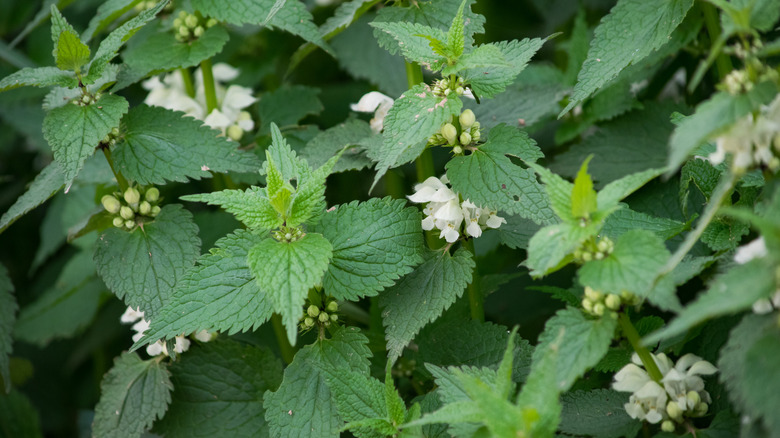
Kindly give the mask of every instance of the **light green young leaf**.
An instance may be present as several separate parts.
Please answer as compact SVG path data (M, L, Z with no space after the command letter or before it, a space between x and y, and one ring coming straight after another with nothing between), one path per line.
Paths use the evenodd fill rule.
M228 340L218 340L192 347L170 366L174 388L171 404L163 419L155 424L155 428L170 438L203 438L219 436L269 436L262 395L267 390L277 390L282 380L282 363L268 348L247 345Z
M600 212L606 212L612 210L618 206L619 201L628 196L643 186L649 181L662 174L667 169L649 169L641 172L628 175L618 180L610 182L599 191L597 195L597 203Z
M251 153L238 150L239 144L217 136L218 132L211 129L190 117L184 117L183 113L172 111L164 108L141 105L132 109L123 120L122 138L115 147L113 154L116 165L124 176L141 184L164 184L166 180L184 182L189 178L211 177L211 172L255 172L260 169L261 163L257 156Z
M0 264L0 377L4 384L4 390L7 395L11 390L11 378L9 368L9 357L13 349L13 344L12 333L15 323L18 305L13 294L14 288L7 269L4 265Z
M544 189L548 197L550 206L557 217L564 222L573 224L578 222L572 214L572 193L575 186L570 182L565 180L545 167L531 162L529 165L533 170L539 174L544 185Z
M176 285L194 264L200 252L200 241L197 227L193 222L192 215L179 204L165 205L153 222L146 223L142 230L139 226L131 232L116 228L106 229L98 238L94 256L94 260L98 273L110 290L131 307L141 309L150 320L154 320L163 305L168 302Z
M716 317L735 313L748 309L759 299L769 297L776 290L773 261L767 257L752 260L742 265L737 266L716 278L707 290L694 301L686 306L680 314L662 329L651 334L643 340L647 345L682 333L700 323Z
M561 420L559 430L568 434L596 436L607 438L617 438L627 436L635 436L642 424L628 416L623 405L628 402L629 394L621 393L607 389L596 389L589 391L576 390L561 396L562 407Z
M600 233L607 236L614 240L626 233L630 231L639 229L651 231L664 241L678 235L690 227L689 225L679 221L662 217L658 217L635 211L626 207L622 207L611 214L605 221Z
M310 222L315 223L319 221L320 216L324 213L326 205L325 198L325 184L327 179L341 154L338 154L323 165L312 172L308 173L308 166L302 159L301 166L306 167L306 171L303 177L299 179L298 186L295 192L291 208L290 213L286 220L288 226L298 226L301 224Z
M586 240L598 232L598 228L592 225L583 227L564 222L545 227L538 231L530 240L528 246L528 258L524 264L529 268L532 277L541 277L559 269L571 261L571 254Z
M80 72L81 67L88 63L90 56L90 51L88 46L81 42L77 34L70 31L65 31L61 33L57 43L57 50L56 59L57 67L62 70L69 71Z
M74 28L70 25L65 17L60 12L56 4L50 4L50 6L45 6L49 9L51 20L51 35L53 46L52 54L55 60L58 58L58 44L62 34L65 32L70 32L78 37L78 34Z
M250 268L256 279L257 283L270 301L275 312L281 315L290 343L294 345L297 333L297 324L303 312L303 305L309 289L319 284L332 256L332 245L321 234L307 233L299 240L291 242L281 242L271 239L263 240L249 251L247 260Z
M578 378L595 365L606 353L612 340L617 325L617 321L611 318L588 319L579 309L569 307L559 311L551 318L547 322L534 352L531 374L544 362L544 354L553 344L558 344L558 357L555 363L556 372L555 385L562 392L568 390Z
M555 216L542 187L536 179L536 175L529 169L525 169L512 163L508 156L518 157L527 163L532 163L543 156L533 140L523 131L503 125L499 125L491 130L489 140L467 156L455 156L446 164L447 174L454 190L477 205L519 215L541 224L555 222Z
M464 16L464 10L467 0L463 0L447 33L447 45L448 51L452 58L457 59L463 54L465 42L464 29L465 29Z
M119 126L120 120L127 111L130 104L122 97L108 94L102 96L97 102L83 106L75 104L67 104L48 112L43 123L43 133L46 140L51 145L55 160L58 162L64 174L65 183L69 186L81 169L86 158L92 155L100 142L114 128Z
M228 212L235 215L237 219L245 224L248 228L259 230L269 230L274 229L282 225L283 221L274 209L267 196L266 189L252 186L245 190L226 190L201 194L183 196L179 198L186 201L205 202L211 205L219 205Z
M510 64L504 60L503 52L496 45L490 44L486 44L478 46L464 55L453 65L446 64L443 68L441 74L443 76L448 76L467 69L477 69L479 68L487 70L493 68L510 67Z
M469 252L460 248L451 257L448 252L443 253L430 251L424 255L425 261L412 272L401 279L397 284L383 292L379 298L379 304L383 309L383 320L390 360L394 360L401 355L403 349L425 325L434 320L460 296L472 278L472 274L475 264Z
M166 362L161 362L151 359L143 362L136 353L124 353L114 361L114 367L104 376L101 385L101 397L95 409L95 414L92 426L92 433L96 436L123 438L137 437L149 429L155 420L163 417L171 400L171 392L173 388Z
M393 377L391 372L386 372L384 387L384 397L387 408L386 414L392 424L399 425L405 422L408 416L408 413L404 402L395 386Z
M538 38L530 39L526 38L520 41L504 41L488 45L492 47L497 47L503 56L500 63L495 62L488 63L482 60L482 67L469 68L460 72L474 93L481 98L492 98L505 90L525 68L528 63L535 53L539 50L546 40ZM494 55L493 49L480 49L489 51L481 53L475 51L474 58L470 62L476 63L483 54ZM470 61L466 58L464 62Z
M693 0L620 0L617 4L596 28L587 58L583 64L569 104L561 113L561 116L586 99L613 79L625 68L638 62L663 46L670 40L670 36L683 20L693 4Z
M305 429L306 435L338 438L341 421L326 378L328 372L350 371L365 375L369 374L369 360L371 353L367 346L368 340L355 328L343 328L336 331L331 339L325 339L304 347L296 353L294 360L285 370L282 384L276 392L265 391L264 398L265 417L270 427L271 436L283 438L294 438L300 436L299 432Z
M547 348L535 350L536 361L529 375L526 383L517 397L516 403L524 421L524 426L527 436L551 437L557 429L561 416L561 404L558 397L562 391L559 386L558 374L562 348L565 348L563 337L560 333L553 343L545 345Z
M364 296L374 296L385 288L391 286L400 278L412 271L413 267L421 263L424 249L420 228L421 218L417 208L407 207L405 201L386 198L374 198L362 203L354 202L339 206L333 211L324 214L317 229L333 246L333 258L323 279L323 286L335 299L355 301Z
M593 187L593 182L588 172L588 164L593 156L589 156L582 164L574 182L571 196L572 206L572 216L575 218L589 219L590 214L597 211L597 204L596 193Z
M379 22L373 21L371 26L393 37L396 41L401 53L410 62L416 62L424 65L431 71L438 71L441 67L444 55L440 53L445 47L442 41L446 39L446 33L440 30L421 24L402 22Z
M217 331L229 334L257 329L270 318L273 312L273 307L266 293L258 285L248 265L247 257L250 250L264 239L246 230L238 230L216 242L216 247L200 257L197 266L189 272L176 286L169 302L164 305L156 318L152 319L150 326L144 337L135 344L133 348L162 339L170 339L183 333L188 334L202 330Z
M459 114L463 104L459 98L442 98L435 96L428 86L424 84L418 84L397 99L384 120L384 143L382 148L377 150L369 150L369 156L378 162L376 166L377 173L373 182L372 188L388 169L398 166L414 159L422 152L429 137L437 132L450 116Z
M26 67L0 80L0 92L26 86L33 86L42 88L53 86L74 88L79 84L73 72L66 72L54 67L42 67L34 68Z
M18 198L14 203L0 218L0 232L2 232L17 220L36 207L42 204L60 190L64 185L64 177L62 172L56 162L52 162L41 171L35 178L30 185L27 191Z

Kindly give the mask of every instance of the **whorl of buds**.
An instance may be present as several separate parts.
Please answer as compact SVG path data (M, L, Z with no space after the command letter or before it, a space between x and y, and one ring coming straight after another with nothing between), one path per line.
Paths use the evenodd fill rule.
M320 327L329 327L332 323L336 323L338 320L338 316L337 312L339 307L337 302L333 298L328 298L318 304L311 302L307 305L299 326L302 331L307 331L311 329L316 325L320 325Z
M206 29L212 27L218 23L218 21L212 18L206 19L196 12L195 14L190 14L185 11L181 11L173 21L173 30L177 41L187 43L194 41L203 35Z
M105 211L114 216L111 223L116 227L121 228L133 229L147 220L157 216L162 209L157 204L160 199L160 193L158 189L154 187L149 188L145 190L141 187L131 186L121 193L117 192L105 195L101 199L101 203Z
M639 303L639 298L627 291L623 291L620 295L609 293L605 294L590 287L586 286L584 290L584 296L581 303L585 312L593 316L600 317L607 315L611 318L616 319L618 315L617 313L623 305L635 305Z

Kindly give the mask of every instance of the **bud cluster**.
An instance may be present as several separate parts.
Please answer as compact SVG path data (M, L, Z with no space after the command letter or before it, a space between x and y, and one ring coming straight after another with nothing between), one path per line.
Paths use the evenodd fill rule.
M586 313L597 317L601 317L607 315L614 320L618 317L617 311L623 306L630 306L639 304L640 300L637 296L625 290L618 294L605 293L595 290L589 286L585 286L584 295L582 302L582 306Z
M100 93L91 94L87 92L80 97L75 99L70 102L73 104L79 106L88 106L98 101L103 95Z
M460 115L458 119L458 123L460 130L453 124L451 120L443 125L438 132L429 138L428 145L434 146L437 145L445 145L453 148L454 154L463 154L463 148L471 145L479 141L481 137L480 124L476 119L472 110L466 109Z
M206 19L196 12L195 14L190 14L185 11L180 11L177 17L173 21L173 28L177 41L182 42L191 42L202 36L206 29L215 26L219 22L213 18Z
M284 226L272 232L272 237L279 242L285 242L290 243L298 240L305 236L305 234L301 228L297 227L290 227Z
M329 298L323 307L319 307L314 304L310 304L307 308L304 316L301 321L300 326L301 330L305 331L309 330L315 326L315 324L319 324L325 327L329 327L331 323L334 323L338 321L338 316L336 312L338 311L338 304L335 299Z
M602 260L611 254L614 249L614 244L612 240L607 237L603 237L597 242L592 239L583 243L581 247L574 251L573 256L575 261L580 264L595 260Z
M465 91L465 80L461 77L457 77L456 81L451 81L447 78L445 78L435 81L433 89L433 94L440 97L445 97L454 92L456 94L459 96L463 95Z
M123 193L116 193L105 195L101 198L101 203L105 210L116 217L113 218L113 226L120 228L125 228L132 231L138 224L142 217L155 218L161 209L158 204L160 200L160 191L155 187L151 187L145 190L140 187L130 187Z
M101 142L102 144L110 146L114 146L116 143L120 133L119 128L115 127L105 136Z
M142 0L134 6L134 10L139 13L154 7L158 4L158 0ZM170 11L173 7L173 2L169 2L163 9L165 11Z

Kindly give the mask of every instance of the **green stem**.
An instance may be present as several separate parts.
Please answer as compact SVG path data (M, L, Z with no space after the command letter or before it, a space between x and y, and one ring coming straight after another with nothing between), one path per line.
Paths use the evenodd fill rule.
M416 169L417 181L421 183L431 176L435 176L435 171L432 154L430 148L426 148L417 159L415 162Z
M116 179L119 186L121 192L123 193L128 189L129 185L126 179L116 169L113 162L109 146L106 145L101 148L108 163Z
M207 115L217 108L217 102L215 84L212 68L212 63L210 59L207 59L201 62L201 69L203 77L203 81L207 110Z
M288 340L285 327L282 322L280 314L273 314L271 320L274 331L281 354L283 360L289 365L293 360L295 353L294 349Z
M481 279L478 271L478 267L475 267L472 276L472 280L467 289L470 307L471 316L473 320L481 322L485 320L484 309L484 297L480 285ZM474 258L475 252L473 239L467 239L463 241L463 247L469 251Z
M186 92L189 97L194 98L196 93L193 83L192 76L188 68L180 68L180 73L181 73Z
M717 43L721 35L721 31L717 9L710 2L702 1L701 5L705 21L705 25L711 42L711 50L720 50L721 46ZM715 61L719 79L720 81L734 69L730 58L725 54L721 52L718 55Z
M628 316L625 312L620 312L619 317L619 323L623 333L630 343L642 362L649 376L655 381L660 383L663 378L663 376L648 349L641 344L641 340L639 335Z
M411 88L418 84L424 82L422 69L417 63L411 62L406 62L405 64L407 80L408 87Z
M388 195L395 199L405 199L405 194L403 181L401 176L397 172L393 170L389 170L384 177L386 191L387 195Z

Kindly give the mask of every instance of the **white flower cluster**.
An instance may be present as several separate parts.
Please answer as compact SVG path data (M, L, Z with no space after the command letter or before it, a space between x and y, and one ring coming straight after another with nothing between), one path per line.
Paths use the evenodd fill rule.
M763 237L759 237L751 242L738 248L734 256L734 261L738 264L744 264L754 259L765 257L768 253L765 241ZM760 299L753 304L752 308L754 313L759 314L765 314L770 313L776 309L780 309L780 288L771 296L773 297Z
M364 95L357 103L350 106L352 111L361 112L374 113L374 117L370 120L370 126L373 132L378 133L382 131L383 127L383 122L388 112L394 103L393 99L379 92L373 91Z
M632 357L632 362L621 369L615 376L615 381L612 386L617 391L633 393L624 407L630 417L656 424L661 422L663 430L671 432L676 428L675 423L682 423L685 417L697 417L705 415L712 399L704 387L704 380L699 376L715 374L718 370L714 365L692 354L685 354L673 365L671 360L663 353L652 356L663 376L660 383L653 380L643 368L638 356L635 352Z
M780 153L780 94L767 106L762 107L759 115L755 116L751 113L739 120L725 133L716 139L717 150L708 157L713 166L723 162L727 153L732 154L734 170L740 172L747 170L755 165L764 165L773 170L780 168L780 159L776 158L775 153Z
M136 342L143 337L144 332L149 328L150 322L144 319L144 312L128 307L124 313L120 318L120 321L125 324L134 324L131 329L137 332L132 337L133 342ZM169 355L165 342L160 340L147 346L146 351L149 356L157 356L161 354ZM183 353L189 349L191 341L184 336L176 336L174 351L177 353ZM205 330L203 330L194 334L194 337L201 342L209 342L213 338L212 334Z
M165 76L162 80L156 76L149 79L141 85L150 92L144 102L152 106L158 106L177 111L183 112L187 115L202 121L211 128L218 129L229 138L237 141L243 136L244 132L254 129L254 124L249 113L242 110L256 102L251 89L236 85L231 85L226 88L219 83L234 80L238 75L238 70L224 63L213 65L213 74L216 85L217 108L207 114L207 109L203 76L199 68L195 74L195 97L190 97L187 93L181 72L177 70Z
M497 216L497 211L479 207L467 200L460 202L460 196L447 186L448 181L444 175L442 178L430 177L423 182L415 186L415 193L407 198L411 201L417 203L428 203L423 210L425 217L422 222L422 228L427 231L436 228L441 231L439 238L445 238L447 242L452 243L458 239L461 231L461 225L465 223L465 235L473 237L480 237L484 229L489 228L495 229L507 222L504 218Z

